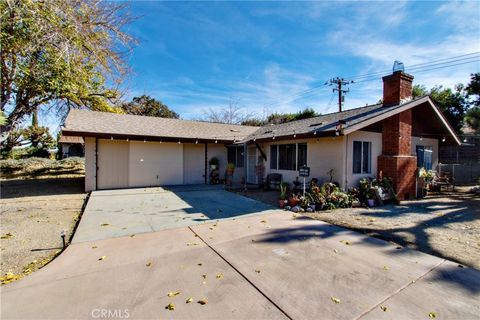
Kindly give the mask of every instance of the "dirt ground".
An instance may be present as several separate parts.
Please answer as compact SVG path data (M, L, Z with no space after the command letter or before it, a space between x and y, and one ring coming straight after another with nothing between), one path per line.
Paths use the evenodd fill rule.
M432 195L425 198L413 201L405 201L398 205L388 205L372 208L358 208L340 209L304 214L313 218L351 229L434 255L458 262L465 265L480 269L480 197L466 193L467 188L457 188L459 192L455 192ZM273 205L278 206L278 192L266 192L255 190L248 190L244 195Z
M1 191L0 232L0 253L1 257L0 272L2 283L7 283L11 280L25 276L46 264L62 250L62 240L60 236L63 229L66 235L66 242L70 239L73 229L77 222L87 195L83 191L83 178L70 178L67 179L4 180L0 182Z

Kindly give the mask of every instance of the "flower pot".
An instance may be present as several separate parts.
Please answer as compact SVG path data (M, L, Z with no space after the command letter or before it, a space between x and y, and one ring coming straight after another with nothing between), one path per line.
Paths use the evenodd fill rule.
M288 201L288 202L291 207L293 207L297 206L298 202L299 204L299 199L294 198L290 198Z
M375 205L375 199L367 199L368 208L369 207L374 207Z
M279 200L279 207L283 209L284 208L286 204L286 200Z

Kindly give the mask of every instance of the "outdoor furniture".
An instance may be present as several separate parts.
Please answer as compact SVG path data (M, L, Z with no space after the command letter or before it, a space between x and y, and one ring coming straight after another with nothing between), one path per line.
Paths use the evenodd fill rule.
M453 192L455 188L455 183L454 179L451 174L452 173L446 172L442 172L441 175L436 174L432 182L433 190L437 190L441 192L444 187L448 192L450 188Z
M266 184L267 182L267 189L271 189L275 190L279 189L280 185L282 181L282 174L276 173L271 173L267 175Z

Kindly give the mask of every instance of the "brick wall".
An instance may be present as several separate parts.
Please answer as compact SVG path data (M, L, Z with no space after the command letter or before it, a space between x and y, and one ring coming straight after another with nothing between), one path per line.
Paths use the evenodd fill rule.
M416 157L411 155L412 117L412 111L410 109L388 118L382 122L382 154L378 158L377 169L378 176L391 177L398 200L404 200L410 198L415 197L415 186L417 163ZM413 77L400 71L399 71L383 78L384 84L384 106L396 105L412 95L412 83Z

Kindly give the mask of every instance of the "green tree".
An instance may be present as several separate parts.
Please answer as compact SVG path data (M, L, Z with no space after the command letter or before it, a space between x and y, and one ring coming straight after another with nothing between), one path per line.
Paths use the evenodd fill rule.
M268 116L266 120L266 124L276 124L285 123L293 121L305 119L318 116L321 115L311 108L306 108L302 110L295 113L274 113Z
M436 86L427 91L426 86L416 85L413 87L412 94L414 98L429 95L442 112L445 117L456 131L460 133L462 128L465 114L468 108L468 104L465 96L463 84L458 84L454 90L440 86Z
M465 123L474 130L478 134L480 134L480 107L474 106L466 112L465 119Z
M134 97L131 102L121 104L121 108L125 113L130 114L148 116L158 117L165 118L171 118L178 119L179 115L161 102L147 95L143 95L139 97Z
M468 98L473 97L471 96L476 96L471 102L471 106L478 107L480 107L480 73L474 73L476 74L471 74L471 78L470 83L466 86L465 90Z
M1 0L0 5L0 40L1 48L0 53L1 63L0 106L7 116L7 125L10 131L18 126L24 117L30 115L41 106L48 105L53 112L64 111L72 107L82 107L95 110L119 112L119 109L112 106L118 95L116 88L128 71L125 55L134 43L134 39L123 31L125 26L132 18L125 12L125 3L107 2L92 0ZM115 85L110 87L107 83Z

